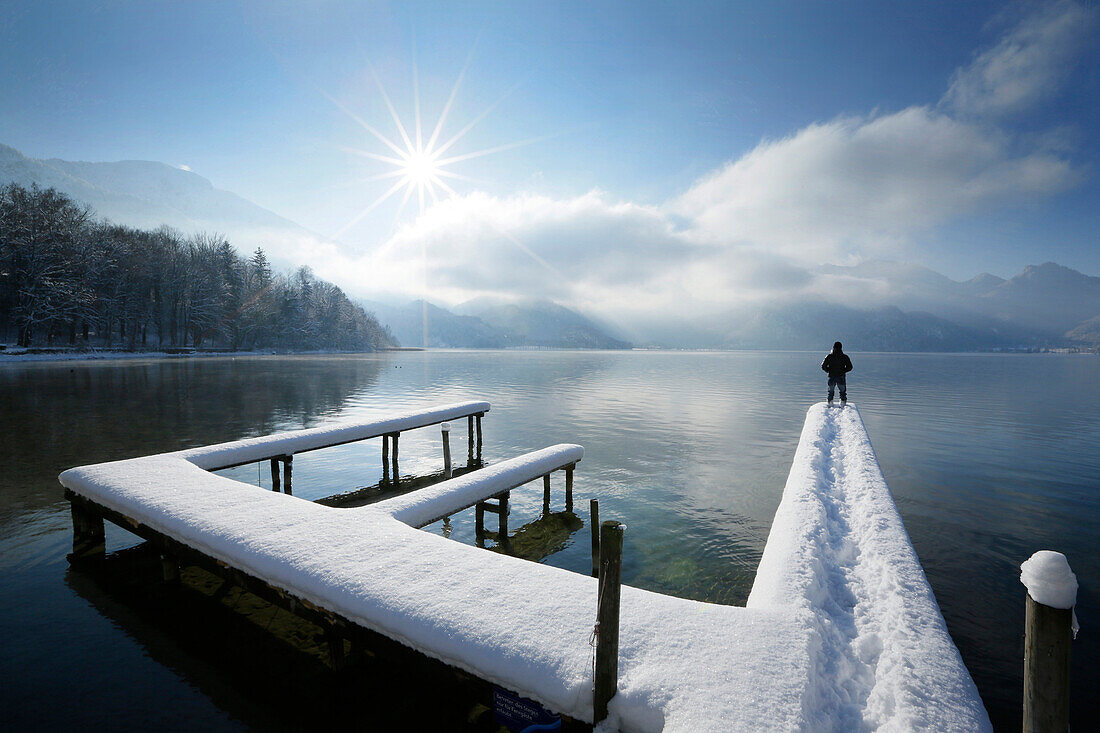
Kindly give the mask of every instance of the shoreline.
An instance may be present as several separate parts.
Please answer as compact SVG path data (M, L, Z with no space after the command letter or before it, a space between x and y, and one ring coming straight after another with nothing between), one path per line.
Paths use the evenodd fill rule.
M45 362L72 361L105 361L151 359L178 359L230 357L279 356L342 354L378 354L392 349L382 349L375 351L345 351L337 350L281 351L274 349L264 349L231 351L213 350L209 351L181 350L126 351L116 350L95 350L81 351L66 349L51 350L43 349L25 349L21 350L0 350L0 365Z

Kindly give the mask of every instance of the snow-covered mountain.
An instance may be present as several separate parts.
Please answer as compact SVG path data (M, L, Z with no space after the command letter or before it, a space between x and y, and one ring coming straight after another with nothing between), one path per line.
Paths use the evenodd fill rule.
M30 158L13 148L0 143L0 186L12 182L26 187L35 184L43 188L52 187L91 207L97 217L140 228L152 228L168 225L186 234L202 231L222 233L243 251L262 245L278 254L281 244L315 236L300 226L231 192L215 188L210 181L195 173L153 161L85 162Z

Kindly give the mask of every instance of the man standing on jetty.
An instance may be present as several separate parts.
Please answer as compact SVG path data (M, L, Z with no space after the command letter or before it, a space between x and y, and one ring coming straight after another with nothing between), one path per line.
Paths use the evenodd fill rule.
M822 370L828 373L828 404L832 407L834 396L834 389L838 386L842 405L846 405L846 374L853 369L851 360L842 350L842 343L838 341L834 343L832 351L825 357L821 365Z

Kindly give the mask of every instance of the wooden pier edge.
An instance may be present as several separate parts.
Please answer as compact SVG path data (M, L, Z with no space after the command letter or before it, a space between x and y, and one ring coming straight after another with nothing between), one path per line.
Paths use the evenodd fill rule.
M364 647L411 654L430 663L441 664L468 678L478 680L484 688L488 699L496 684L445 662L386 635L363 626L336 612L331 611L203 553L121 513L80 495L66 488L64 496L70 503L74 520L74 547L79 540L87 546L90 539L92 556L102 557L105 545L97 542L96 537L103 537L103 521L107 520L149 542L162 557L163 568L166 574L185 565L195 566L237 586L269 603L296 615L320 627L330 645L330 663L338 670L347 662L343 644L345 639L351 642L353 650ZM564 729L575 730L589 729L588 724L560 712ZM89 555L75 553L68 558L76 566ZM164 579L174 582L178 576Z

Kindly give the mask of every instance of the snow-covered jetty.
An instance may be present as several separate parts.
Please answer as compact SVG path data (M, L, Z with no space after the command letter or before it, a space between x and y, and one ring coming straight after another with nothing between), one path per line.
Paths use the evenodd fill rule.
M989 731L987 713L954 645L886 485L857 409L811 407L747 606L725 606L680 599L630 587L622 587L618 692L611 702L609 723L624 731L771 730L842 731L869 730ZM238 482L204 470L228 462L258 461L326 443L321 431L303 432L72 469L59 477L73 503L75 536L87 539L103 516L160 542L165 551L212 558L246 581L276 590L302 610L381 635L575 718L593 720L591 633L596 611L597 579L471 547L415 528L582 460L582 447L562 444L487 467L409 494L359 508L332 508ZM489 409L483 402L397 418L400 424L343 426L330 435L360 440Z

